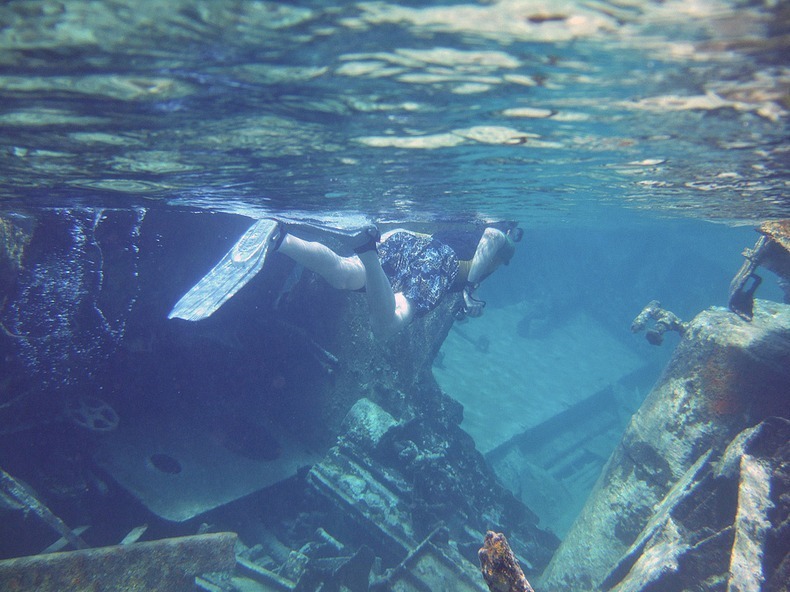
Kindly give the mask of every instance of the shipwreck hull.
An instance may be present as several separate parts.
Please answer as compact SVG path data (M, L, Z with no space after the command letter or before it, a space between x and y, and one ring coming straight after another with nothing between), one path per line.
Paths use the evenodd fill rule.
M701 574L690 569L678 575L689 562L671 554L656 558L652 576L636 584L627 567L645 564L650 546L645 544L646 529L661 517L676 500L678 484L686 480L688 487L702 479L705 471L720 470L728 449L741 433L772 416L786 417L790 396L790 306L758 300L753 321L747 322L727 310L715 308L700 313L690 324L665 371L633 419L606 466L586 504L542 578L539 589L547 591L616 589L625 590L660 590L659 574L673 574L679 590L709 578L726 582L713 589L727 589L729 564L723 566L721 574L708 574L699 580ZM726 517L740 513L740 497L728 498L727 487L711 490L707 504L722 504L705 520L701 514L696 525L712 537L731 527ZM744 566L770 579L774 567L762 565L762 553L752 559L760 564ZM719 552L729 557L733 548L732 539L722 535ZM688 540L684 551L677 554L692 553L694 545ZM777 529L782 519L774 515L769 522ZM783 486L780 479L771 495L778 495ZM640 550L646 555L642 561L633 555ZM729 489L738 492L738 477Z

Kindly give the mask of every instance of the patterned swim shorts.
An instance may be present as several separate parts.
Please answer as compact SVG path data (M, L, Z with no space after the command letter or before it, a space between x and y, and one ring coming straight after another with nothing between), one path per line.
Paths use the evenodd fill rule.
M383 270L389 279L395 292L401 292L411 302L416 315L423 315L435 308L443 295L447 292L454 281L459 270L458 258L453 250L447 245L429 236L420 235L398 230L377 246Z

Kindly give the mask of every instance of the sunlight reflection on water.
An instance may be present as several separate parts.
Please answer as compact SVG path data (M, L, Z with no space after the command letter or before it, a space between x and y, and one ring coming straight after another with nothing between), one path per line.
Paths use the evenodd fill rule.
M557 203L556 214L567 215L567 204L618 204L715 219L753 219L787 214L786 99L790 74L773 59L781 53L777 24L767 12L726 2L552 3L550 7L522 0L413 7L384 3L293 6L271 2L238 3L168 2L152 0L140 3L109 2L88 11L78 2L11 2L0 7L2 60L0 79L3 178L0 188L5 207L68 206L75 200L94 205L148 206L157 202L228 211L342 210L375 212L382 215L476 212L518 218L534 216L536 206Z

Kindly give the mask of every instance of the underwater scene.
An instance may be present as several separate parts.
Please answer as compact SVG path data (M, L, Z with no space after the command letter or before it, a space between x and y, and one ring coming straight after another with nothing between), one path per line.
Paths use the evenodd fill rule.
M380 0L351 2L239 0L9 0L0 8L0 592L490 592L790 591L790 3L775 0Z

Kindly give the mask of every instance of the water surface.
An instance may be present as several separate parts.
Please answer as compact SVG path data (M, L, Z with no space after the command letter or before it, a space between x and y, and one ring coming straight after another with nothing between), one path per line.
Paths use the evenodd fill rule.
M138 3L10 2L1 6L0 119L3 176L0 193L4 209L49 206L153 207L164 204L238 212L359 210L378 217L405 217L451 212L528 219L609 217L601 205L638 208L702 218L755 219L786 214L786 117L788 74L782 56L783 13L744 3L719 0L687 2L539 2L507 0L485 3L337 3L211 2L146 0Z

